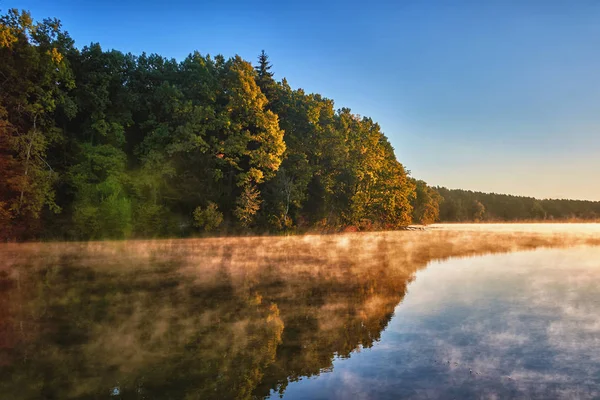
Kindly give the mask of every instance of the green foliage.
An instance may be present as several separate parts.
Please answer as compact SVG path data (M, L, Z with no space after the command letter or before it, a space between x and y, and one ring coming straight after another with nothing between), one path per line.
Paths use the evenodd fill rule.
M173 189L169 183L175 177L175 171L171 164L165 161L163 155L152 152L143 157L143 166L136 171L130 171L133 203L133 235L140 237L148 237L167 236L176 234L176 223L172 215L169 211L166 197L173 197Z
M133 223L132 230L136 236L145 237L150 237L165 236L175 230L170 226L169 214L167 209L162 205L149 202L142 202L135 205L133 209Z
M214 203L210 202L206 208L198 207L193 212L194 225L202 229L207 232L212 231L219 227L223 221L223 214L218 210L218 206Z
M107 237L120 238L128 237L131 232L131 202L125 188L127 179L125 172L126 157L123 152L109 145L99 145L95 146L87 144L83 146L83 158L80 163L73 166L69 172L70 181L76 193L75 199L73 203L73 220L75 231L78 237L95 239Z
M593 220L597 219L600 214L600 202L570 200L550 199L539 200L529 197L505 195L492 193L485 193L462 190L452 190L438 186L437 191L444 199L440 206L440 220L450 222L483 221L507 221L540 220L550 219L555 220L566 220L570 219Z
M194 52L180 62L154 54L128 55L115 50L105 51L97 42L78 50L57 19L34 22L27 11L10 10L0 18L0 177L0 239L62 236L79 239L172 236L192 234L192 226L211 231L222 225L235 230L344 229L393 229L413 223L430 224L439 219L445 221L594 218L600 215L600 203L534 199L428 187L426 183L410 177L378 124L345 108L335 109L333 100L290 87L287 81L276 82L269 58L263 50L255 67L237 56L229 59Z
M3 229L0 236L26 236L34 234L36 223L45 207L55 213L61 212L61 208L55 201L55 186L59 178L57 171L50 165L47 154L63 140L54 115L68 107L67 94L74 86L72 74L64 55L72 50L72 40L62 31L59 21L49 19L35 23L28 12L12 9L0 17L0 76L1 81L0 100L0 173L4 180L0 185L0 203L2 203Z
M416 190L415 191L415 195L412 200L413 208L413 221L420 224L425 225L431 224L435 222L439 219L439 205L442 199L438 192L434 189L430 187L422 180L414 180Z
M256 72L256 81L262 93L265 95L269 102L268 107L271 111L277 105L279 96L278 95L277 83L273 78L274 74L271 70L272 66L267 55L263 49L258 58L258 64L255 68Z
M267 224L276 229L287 229L293 226L293 219L292 215L296 215L301 208L302 204L306 197L305 191L309 181L309 167L306 158L292 155L287 158L284 162L284 166L279 169L275 178L269 182L264 191L265 197Z
M544 208L540 202L535 200L531 208L531 214L533 218L542 220L546 218L547 214Z
M194 52L180 62L153 54L131 55L115 50L106 51L96 42L77 50L57 20L33 21L28 13L11 10L0 19L0 77L6 80L0 93L0 172L4 178L0 183L0 227L3 238L53 236L87 239L191 235L193 226L212 231L223 224L232 229L275 230L316 227L337 230L349 225L392 229L411 223L415 186L377 123L357 116L347 109L335 110L333 100L291 88L285 79L276 83L268 56L263 50L255 67L237 56L229 59Z

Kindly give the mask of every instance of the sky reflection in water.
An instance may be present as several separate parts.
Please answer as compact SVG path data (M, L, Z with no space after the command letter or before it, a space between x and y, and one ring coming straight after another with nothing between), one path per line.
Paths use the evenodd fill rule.
M548 249L437 262L418 272L403 302L396 307L394 316L378 343L371 349L353 354L350 359L334 361L333 372L292 384L287 388L285 398L418 398L462 398L599 398L600 392L600 320L598 313L600 304L600 247L579 247L569 249Z
M598 397L600 323L595 316L599 297L600 247L582 246L600 244L599 236L544 233L479 232L472 233L435 230L427 232L392 232L319 236L224 238L192 240L0 245L0 398L21 399L247 399L281 396L293 398L423 398ZM452 258L539 248L558 245L580 247L493 255L460 259Z

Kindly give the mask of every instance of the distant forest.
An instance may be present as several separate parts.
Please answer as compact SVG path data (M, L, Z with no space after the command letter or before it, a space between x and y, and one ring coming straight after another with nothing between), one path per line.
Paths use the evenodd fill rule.
M267 54L261 53L255 66L237 56L230 58L193 53L180 62L154 54L135 55L101 48L96 42L79 50L56 18L34 22L29 13L12 9L0 18L0 240L55 239L78 240L111 238L187 236L204 232L228 233L259 232L394 229L413 223L429 224L439 219L446 221L593 218L600 214L599 203L543 200L431 188L425 182L412 178L395 156L391 144L373 119L356 115L346 108L336 109L332 100L291 87L285 79L275 82Z
M568 220L596 220L600 218L600 202L596 201L566 200L549 199L541 200L529 197L477 192L465 190L451 190L441 187L435 188L443 199L439 205L439 220L446 222L456 222L503 221L554 220L558 222Z

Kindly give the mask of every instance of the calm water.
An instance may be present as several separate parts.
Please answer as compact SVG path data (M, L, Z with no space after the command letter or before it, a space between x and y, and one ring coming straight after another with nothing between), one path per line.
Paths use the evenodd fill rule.
M249 238L78 244L3 245L0 249L0 399L105 399L316 398L413 398L417 399L514 398L600 398L600 257L599 237L592 235L498 232L476 233L435 231L272 238ZM568 243L568 248L547 248Z
M333 364L333 371L289 385L286 390L286 398L424 398L503 398L600 398L600 247L563 250L543 250L435 263L417 274L404 299L395 309L393 317L376 344L370 349L356 352L348 359L336 359Z

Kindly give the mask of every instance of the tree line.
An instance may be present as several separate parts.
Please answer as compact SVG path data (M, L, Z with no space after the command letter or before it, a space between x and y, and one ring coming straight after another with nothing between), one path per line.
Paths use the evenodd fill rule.
M556 199L538 199L529 197L490 193L486 193L456 189L452 190L442 187L434 188L443 199L439 206L439 217L441 221L448 222L514 221L540 220L597 220L600 216L600 201L591 201Z
M0 239L85 239L186 236L206 232L222 233L341 230L396 229L410 224L497 218L507 220L531 216L560 218L564 215L598 213L597 207L574 203L541 203L542 210L523 200L523 206L478 194L470 197L459 192L433 188L411 176L395 156L393 148L376 121L353 114L349 108L335 108L333 100L289 86L287 80L276 81L267 55L262 51L255 66L237 56L229 58L192 53L181 61L147 53L139 55L104 49L97 43L78 49L57 18L34 21L28 12L12 9L0 16L0 217ZM473 209L476 200L484 210Z
M286 80L275 81L267 55L263 51L255 67L238 56L230 58L192 53L181 62L154 54L136 55L103 49L97 42L79 49L57 19L33 20L28 12L12 9L0 17L0 220L0 232L3 239L59 238L66 239L183 236L202 231L236 232L305 229L340 229L350 226L358 229L397 228L415 221L433 221L437 216L437 196L425 183L412 178L396 158L392 146L378 124L345 108L335 109L333 100L290 87Z

